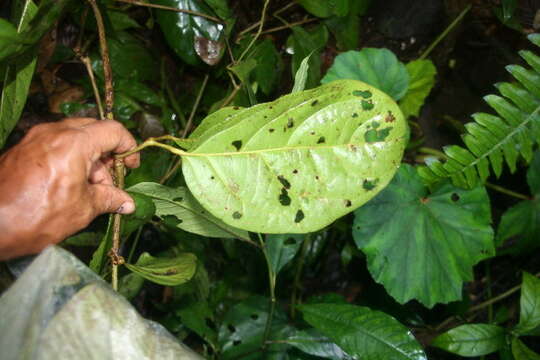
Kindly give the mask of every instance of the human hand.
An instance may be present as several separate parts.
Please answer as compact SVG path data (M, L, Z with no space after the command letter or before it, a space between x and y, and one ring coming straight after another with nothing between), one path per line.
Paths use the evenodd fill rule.
M111 212L127 214L135 210L134 202L127 193L115 187L109 169L114 165L112 154L125 152L135 147L136 143L131 135L120 123L110 120L99 120L88 118L71 118L55 123L43 124L33 127L20 142L0 157L0 260L38 252L50 244L58 243L70 235L84 228L98 215ZM139 167L139 154L133 154L124 159L125 165L130 168Z

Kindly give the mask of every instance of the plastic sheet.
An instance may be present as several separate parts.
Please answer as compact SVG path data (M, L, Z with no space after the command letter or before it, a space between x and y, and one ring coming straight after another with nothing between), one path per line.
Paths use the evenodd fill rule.
M1 360L24 359L94 359L98 360L135 359L161 359L200 360L201 357L179 342L160 325L142 318L127 301L71 254L57 247L50 247L37 257L10 289L4 293L0 299L0 356Z

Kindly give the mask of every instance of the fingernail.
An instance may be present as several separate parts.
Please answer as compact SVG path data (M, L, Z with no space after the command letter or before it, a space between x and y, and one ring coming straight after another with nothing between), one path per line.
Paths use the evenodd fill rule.
M130 214L134 212L135 210L135 204L132 202L128 202L130 201L123 203L118 209L116 212L120 214Z

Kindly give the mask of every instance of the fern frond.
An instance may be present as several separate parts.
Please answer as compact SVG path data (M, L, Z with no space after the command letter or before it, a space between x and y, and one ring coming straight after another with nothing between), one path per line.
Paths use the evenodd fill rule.
M489 95L483 98L497 114L477 113L472 116L474 121L465 125L466 133L461 136L466 147L454 145L443 148L447 158L444 163L436 159L429 159L426 166L419 167L418 171L427 183L434 183L446 178L451 178L454 185L466 188L471 188L484 183L491 173L490 168L497 177L501 175L504 161L512 173L516 171L516 161L521 157L528 163L533 157L533 147L540 142L540 58L531 51L519 51L520 55L532 69L516 65L510 65L506 68L518 82L514 83L500 83L496 85L500 95ZM528 37L531 42L540 47L540 34L533 34Z

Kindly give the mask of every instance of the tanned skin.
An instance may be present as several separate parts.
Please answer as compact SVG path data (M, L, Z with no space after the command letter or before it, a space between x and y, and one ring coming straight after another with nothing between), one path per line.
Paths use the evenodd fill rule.
M96 216L106 213L130 214L135 210L134 202L127 193L114 187L109 169L113 166L113 155L131 150L136 146L136 142L129 132L118 122L110 120L98 120L90 118L71 118L58 122L38 125L31 129L21 141L0 157L0 261L24 255L38 253L48 245L57 243L87 226ZM139 153L125 158L125 166L132 168L139 167Z

